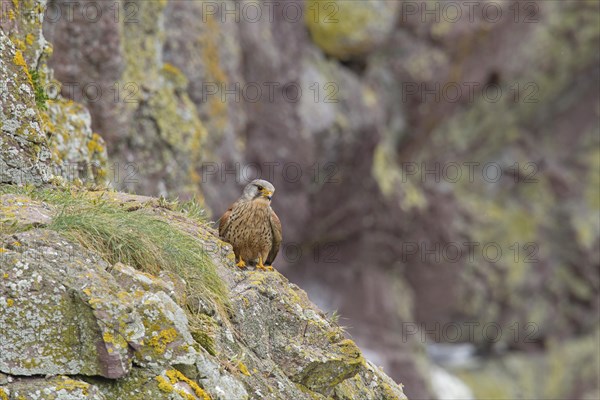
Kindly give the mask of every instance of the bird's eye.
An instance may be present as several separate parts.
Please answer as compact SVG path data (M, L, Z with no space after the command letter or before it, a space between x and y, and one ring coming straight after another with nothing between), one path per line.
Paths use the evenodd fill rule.
M264 189L262 186L258 185L257 186L258 190L261 191Z

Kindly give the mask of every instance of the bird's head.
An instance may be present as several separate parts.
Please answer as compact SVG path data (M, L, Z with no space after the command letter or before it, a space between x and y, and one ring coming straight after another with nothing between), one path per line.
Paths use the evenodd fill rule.
M256 179L249 183L244 189L243 193L242 198L246 200L251 200L264 199L270 202L275 191L274 186L270 182L260 179Z

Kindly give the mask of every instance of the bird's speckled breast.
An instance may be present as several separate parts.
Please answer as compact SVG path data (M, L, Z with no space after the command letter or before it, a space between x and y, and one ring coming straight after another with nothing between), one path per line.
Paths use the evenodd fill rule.
M246 260L252 260L256 259L260 256L266 257L271 248L273 238L270 221L271 215L271 209L267 202L259 200L237 203L231 211L230 220L230 224L224 236L226 241L232 244L234 250Z

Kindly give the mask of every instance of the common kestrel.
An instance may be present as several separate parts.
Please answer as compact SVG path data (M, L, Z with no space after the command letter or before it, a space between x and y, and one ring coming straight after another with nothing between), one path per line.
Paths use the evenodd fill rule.
M282 230L280 220L270 206L271 200L275 190L274 186L268 181L257 179L246 185L241 196L221 217L219 225L219 234L222 240L232 244L238 267L245 268L246 262L257 261L256 268L262 270L273 270L272 264L278 252L282 238Z

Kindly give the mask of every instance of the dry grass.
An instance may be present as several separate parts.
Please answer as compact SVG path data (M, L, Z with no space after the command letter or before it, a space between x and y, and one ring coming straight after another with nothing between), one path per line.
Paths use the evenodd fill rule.
M143 208L133 211L129 211L119 205L102 199L92 198L84 192L75 193L65 189L48 189L20 188L2 185L0 189L0 193L14 193L26 195L34 199L44 201L57 207L59 211L47 228L57 231L87 248L99 254L109 263L123 262L141 271L156 275L162 270L172 272L180 276L186 281L188 299L199 298L209 301L219 309L227 306L227 291L206 251L198 239L159 218L148 209ZM185 204L182 210L197 222L201 221L205 214L196 203Z

